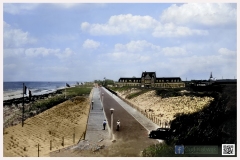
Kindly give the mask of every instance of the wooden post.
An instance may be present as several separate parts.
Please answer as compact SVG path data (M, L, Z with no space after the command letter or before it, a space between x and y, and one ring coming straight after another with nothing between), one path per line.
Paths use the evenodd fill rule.
M73 135L73 143L75 143L75 132Z
M74 130L73 139L73 143L75 143L75 128L74 126Z
M38 145L38 158L39 156L39 143Z
M84 135L83 139L85 140L86 131L83 133Z

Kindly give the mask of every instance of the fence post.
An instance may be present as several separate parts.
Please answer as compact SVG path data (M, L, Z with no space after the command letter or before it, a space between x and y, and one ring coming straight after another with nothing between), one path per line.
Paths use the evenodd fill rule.
M84 134L83 137L84 135L83 139L85 140L86 130L83 134Z
M38 158L39 156L39 143L38 145Z
M73 135L73 143L75 143L75 132Z
M73 143L75 143L75 128L74 126L74 130L73 139Z

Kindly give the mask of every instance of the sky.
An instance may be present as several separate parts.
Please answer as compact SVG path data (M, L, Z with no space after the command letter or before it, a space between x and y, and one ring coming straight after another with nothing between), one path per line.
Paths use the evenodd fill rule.
M121 77L141 77L141 73L145 71L150 72L156 72L156 77L179 77L183 80L205 79L209 79L211 71L214 78L219 79L230 79L237 78L237 3L133 3L9 3L5 2L3 8L3 81L88 81L110 79L117 81Z

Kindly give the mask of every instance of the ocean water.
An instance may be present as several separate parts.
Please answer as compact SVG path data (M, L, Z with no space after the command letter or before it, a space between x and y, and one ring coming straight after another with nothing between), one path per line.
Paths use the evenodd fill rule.
M78 82L3 82L3 100L6 100L15 98L19 98L23 96L22 94L23 92L23 84L31 91L32 95L39 95L56 91L56 90L65 88L67 83L71 86L75 86L77 83ZM80 82L79 82L80 84L82 83Z

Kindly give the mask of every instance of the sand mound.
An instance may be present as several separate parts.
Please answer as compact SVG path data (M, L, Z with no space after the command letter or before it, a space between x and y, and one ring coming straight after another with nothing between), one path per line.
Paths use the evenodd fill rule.
M12 157L22 157L20 156L29 157L38 157L38 143L39 145L39 156L49 156L49 152L63 148L62 143L64 140L64 147L66 147L74 144L73 142L74 132L75 134L75 144L79 141L86 129L86 125L89 112L89 99L82 97L76 97L72 100L69 100L39 114L24 121L24 127L20 124L15 126L4 129L3 140L3 150L4 148L3 156ZM50 141L52 141L52 150L50 150Z

